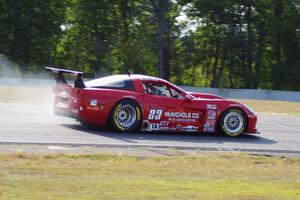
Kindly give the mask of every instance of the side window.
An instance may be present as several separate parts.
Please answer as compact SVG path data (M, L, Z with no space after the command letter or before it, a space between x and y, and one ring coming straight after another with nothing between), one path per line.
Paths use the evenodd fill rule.
M184 99L183 95L182 95L177 91L171 88L170 90L173 98L180 99Z
M170 97L178 99L182 99L184 97L180 94L175 90L171 88L170 88L163 84L158 84L149 82L145 82L144 81L143 86L144 93L155 95L161 96Z
M161 84L152 83L148 82L144 82L143 85L144 94L145 93L154 95L163 96L170 96L171 98L171 94L170 91L165 85Z

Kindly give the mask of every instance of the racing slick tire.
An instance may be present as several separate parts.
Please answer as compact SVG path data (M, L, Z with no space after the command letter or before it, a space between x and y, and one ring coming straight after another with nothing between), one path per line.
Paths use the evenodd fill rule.
M242 110L234 108L231 108L222 113L218 125L219 130L224 134L227 136L231 137L235 137L241 134L246 130L247 124L247 118L245 114Z
M122 132L134 132L139 130L141 126L142 117L141 114L141 110L138 104L135 102L131 100L122 100L115 105L111 113L110 118L110 123L113 127L116 130Z

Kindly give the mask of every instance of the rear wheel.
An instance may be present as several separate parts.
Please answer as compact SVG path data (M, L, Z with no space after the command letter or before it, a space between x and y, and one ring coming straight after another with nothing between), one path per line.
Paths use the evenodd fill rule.
M246 130L247 122L247 118L244 112L239 109L237 109L233 108L235 109L230 109L224 112L221 117L219 121L219 127L220 131L226 135L231 137L235 137L241 134Z
M116 104L111 114L110 119L112 125L116 130L124 132L132 132L136 131L140 129L141 121L141 112L139 107L138 104L133 101L129 100L123 100Z

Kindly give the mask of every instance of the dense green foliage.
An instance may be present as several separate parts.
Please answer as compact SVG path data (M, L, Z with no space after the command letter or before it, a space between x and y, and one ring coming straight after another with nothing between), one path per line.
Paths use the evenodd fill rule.
M0 0L0 59L6 58L13 63L10 67L22 74L39 72L46 66L54 66L81 70L101 76L106 74L131 72L159 76L180 84L213 87L249 88L265 88L289 90L300 90L300 0L228 0L224 1L216 0L66 0L45 0L41 1L25 0Z

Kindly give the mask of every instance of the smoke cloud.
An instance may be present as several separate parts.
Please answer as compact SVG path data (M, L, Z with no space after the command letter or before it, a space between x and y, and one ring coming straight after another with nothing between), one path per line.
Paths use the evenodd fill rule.
M51 86L55 84L53 74L48 73L44 71L43 71L36 73L21 74L20 70L18 69L18 65L12 62L6 57L4 55L0 54L0 87L1 85L22 86Z
M17 65L9 61L4 55L0 54L0 76L3 77L20 77L21 74L20 73L18 69L17 70Z

